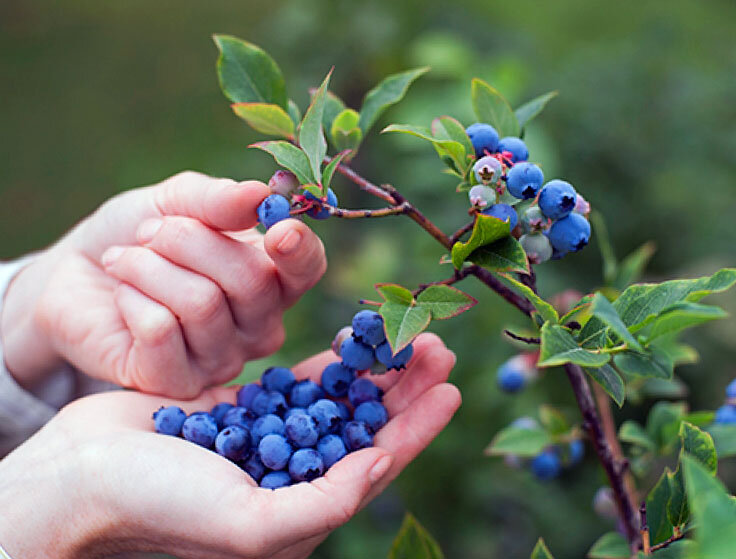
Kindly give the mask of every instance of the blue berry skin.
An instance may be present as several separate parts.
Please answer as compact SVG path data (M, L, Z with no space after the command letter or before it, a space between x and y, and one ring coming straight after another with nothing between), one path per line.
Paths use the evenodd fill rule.
M385 340L384 323L382 316L376 312L368 310L363 310L354 315L352 322L353 331L355 336L367 345L376 346Z
M182 427L187 417L186 413L180 408L176 406L162 407L153 414L154 423L156 432L168 435L177 436L181 433Z
M482 214L494 217L502 221L508 221L510 230L513 230L516 226L518 222L518 216L514 208L507 204L499 203L491 206L481 212Z
M506 181L507 189L512 196L521 199L532 199L538 194L544 182L544 176L542 170L537 165L527 162L522 162L515 165L508 171Z
M366 423L371 430L375 433L387 423L389 418L387 410L381 403L374 401L367 401L357 406L354 413L354 420Z
M288 407L285 397L281 392L273 391L263 391L255 396L252 402L251 409L256 415L261 416L268 414L273 414L283 416Z
M224 426L222 422L225 415L229 410L235 407L234 405L227 402L220 402L214 406L210 412L217 422L219 430L220 428L221 430Z
M725 391L726 397L729 399L736 398L736 379L735 379L728 385Z
M248 457L240 463L241 468L256 482L260 482L267 470L265 466L261 461L257 450L252 449Z
M340 416L343 421L349 421L352 417L350 409L342 402L335 402Z
M559 456L552 448L544 451L533 459L531 463L532 470L538 479L546 481L553 479L558 476L561 470L561 464Z
M538 201L538 205L544 216L555 220L563 218L572 212L575 206L577 195L575 190L569 182L555 179L548 182L542 189L539 195Z
M307 407L319 399L324 398L326 392L319 385L311 380L307 379L298 382L292 387L289 399L291 406L305 408Z
M511 159L513 163L522 162L528 160L529 154L526 144L521 139L514 137L505 137L498 142L497 151L500 152L511 152Z
M471 125L465 130L475 150L476 157L480 158L487 153L494 153L497 149L499 138L498 133L494 127L488 124L482 123L476 123Z
M285 422L285 435L288 441L297 448L313 447L317 442L319 438L319 433L316 422L310 415L302 414L294 414Z
M261 488L269 489L273 490L291 485L292 481L288 472L282 471L275 471L267 474L262 478L259 484Z
M361 421L349 421L343 428L342 436L347 450L350 452L373 446L373 435L367 424Z
M511 426L520 429L534 430L539 428L539 424L534 418L527 416L523 416L518 418L511 423Z
M285 396L289 395L290 391L296 383L296 380L293 373L290 369L281 367L270 367L262 374L261 381L261 385L265 391L276 391L281 393Z
M309 415L315 420L318 431L321 436L338 431L342 424L342 420L339 409L333 401L326 399L322 399L309 406L308 411Z
M335 398L341 398L346 396L349 387L355 378L355 371L339 362L335 362L326 366L321 376L321 381L322 387L327 394Z
M222 428L233 425L237 425L249 429L253 426L256 416L254 412L244 407L236 406L227 411L223 417L222 422Z
M377 360L389 369L394 369L398 370L406 368L406 365L413 355L413 343L408 345L393 357L391 347L387 341L378 346L375 351Z
M570 465L574 465L578 463L583 459L584 455L585 449L583 441L579 439L575 439L569 443L569 459Z
M719 424L736 424L736 406L730 405L727 404L719 408L715 413L714 423Z
M190 415L184 422L182 428L182 434L185 439L206 448L211 448L218 433L217 424L215 420L210 414L200 412Z
M521 390L526 385L526 377L523 372L510 361L507 361L500 366L497 372L497 383L500 389L508 393L515 393Z
M345 366L355 370L362 370L369 369L375 361L374 349L370 346L360 341L353 337L349 337L343 342L340 349L340 355L342 358L342 362Z
M254 397L264 390L262 388L257 382L242 386L238 391L236 397L237 405L246 408L251 408Z
M319 452L311 448L303 448L294 452L288 464L288 470L291 477L294 481L300 481L309 482L323 474L325 470L325 465L322 457Z
M267 414L255 420L251 429L251 434L253 442L253 445L258 445L263 437L270 434L275 434L284 435L285 431L285 423L279 416L272 414Z
M351 384L348 390L348 399L355 409L361 404L368 401L376 401L380 402L382 399L383 391L371 381L366 378L358 378Z
M327 219L330 216L329 211L324 208L318 208L314 207L306 212L311 218L321 220ZM326 203L331 206L336 207L338 204L338 199L331 187L328 191ZM305 196L307 200L318 200L318 198L308 191L305 191Z
M347 454L347 450L343 439L337 435L329 434L320 439L317 444L317 450L322 456L325 467L329 468Z
M548 238L554 249L561 253L574 252L579 251L587 245L590 239L591 229L589 222L582 215L575 213L568 214L568 216L554 222L547 233Z
M277 434L269 434L262 438L258 445L258 452L261 460L266 467L273 470L280 470L286 467L292 454L292 448L284 436Z
M244 459L246 457L251 446L251 438L249 432L245 429L239 426L234 425L225 428L218 434L215 440L215 448L217 453L232 461L237 462Z
M262 201L257 210L259 221L268 229L276 223L290 217L290 202L283 196L276 194L271 194Z
M298 414L304 414L308 415L307 409L302 407L293 407L288 409L284 415L283 419L285 423L291 416Z

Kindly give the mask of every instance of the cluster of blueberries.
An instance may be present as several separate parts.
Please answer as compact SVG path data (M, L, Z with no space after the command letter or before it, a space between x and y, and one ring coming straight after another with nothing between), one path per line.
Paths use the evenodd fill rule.
M298 192L300 185L296 176L289 171L278 169L270 179L268 184L271 194L262 201L257 210L259 221L267 229L280 221L287 219L291 216L292 202L294 195ZM303 202L309 206L305 213L312 218L320 220L327 219L330 215L329 210L318 204L313 203L320 201L334 207L339 203L333 189L329 189L326 198L321 200L309 191L305 191L303 195Z
M501 364L497 371L497 384L502 391L509 393L515 393L520 391L530 383L537 379L539 375L536 365L538 357L537 353L520 353Z
M557 478L565 467L571 467L579 463L584 458L584 443L579 437L566 444L553 445L545 449L541 453L529 460L525 460L515 455L505 455L505 461L508 466L517 469L528 466L538 479L545 481ZM530 417L521 417L512 422L511 426L521 429L539 429L538 421Z
M736 424L736 380L733 380L727 387L725 392L726 394L726 403L718 409L715 413L714 423L719 424Z
M557 179L544 183L544 175L540 167L527 161L530 154L523 140L515 137L500 138L493 126L483 123L475 123L465 129L475 150L477 159L472 170L478 183L469 190L470 204L484 214L509 222L511 231L519 224L519 216L512 205L500 202L500 196L507 192L514 198L521 200L531 200L535 202L525 210L521 221L520 242L532 263L540 263L553 258L560 258L566 254L580 250L589 243L591 228L586 217L590 210L590 205L578 194L570 183Z

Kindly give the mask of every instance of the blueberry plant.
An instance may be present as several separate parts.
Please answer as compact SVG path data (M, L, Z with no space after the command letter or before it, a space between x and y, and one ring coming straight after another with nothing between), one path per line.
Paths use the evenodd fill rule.
M220 52L217 69L220 85L235 114L269 139L251 145L271 155L280 168L269 181L272 193L259 208L260 222L267 228L284 218L305 215L315 219L409 218L438 242L440 264L450 270L446 279L411 288L391 283L376 284L381 301L362 300L378 312L365 311L353 326L362 332L340 331L338 344L343 358L323 379L323 383L351 380L353 370L402 365L409 359L412 340L435 320L453 319L478 303L454 285L470 277L482 283L529 319L526 331L505 331L511 342L527 348L498 369L499 386L510 393L522 389L542 373L567 379L581 415L575 422L549 404L541 407L537 418L521 418L495 435L485 453L503 457L512 466L527 465L541 479L549 480L581 460L586 443L592 448L609 485L596 493L595 508L617 517L617 529L601 536L588 553L591 558L667 557L730 557L736 525L736 503L716 477L718 460L736 454L736 385L729 387L725 405L716 412L689 410L682 384L672 375L676 365L693 360L696 351L677 339L683 330L726 316L721 308L699 302L706 296L726 290L736 284L736 269L721 269L710 276L653 283L635 283L652 252L648 243L621 262L613 256L602 219L568 181L546 176L526 147L523 133L556 93L543 94L514 110L498 91L480 79L472 80L471 95L477 122L462 124L448 115L432 119L430 127L395 123L383 129L383 133L409 134L430 144L441 160L443 172L469 200L469 222L458 216L458 229L451 233L443 231L395 186L374 184L350 165L384 110L403 99L411 84L429 70L424 67L389 76L366 94L360 110L348 107L329 88L332 71L311 94L311 102L304 112L287 95L284 77L274 60L259 47L233 37L218 34L214 40ZM534 266L575 254L590 241L592 220L604 262L604 286L586 295L567 292L547 300L538 294ZM442 558L440 547L414 518L408 514L391 551L391 558ZM335 172L384 204L379 209L345 209L330 186ZM638 404L646 397L664 398L652 407L644 426L630 420L616 427L610 405ZM647 482L664 457L673 457L674 469L665 468L655 485ZM530 556L535 559L553 557L541 538Z

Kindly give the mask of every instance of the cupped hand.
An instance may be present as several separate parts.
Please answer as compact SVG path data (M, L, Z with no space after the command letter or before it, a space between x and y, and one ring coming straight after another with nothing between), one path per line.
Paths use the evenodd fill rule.
M64 360L93 376L128 387L178 398L192 398L204 388L235 378L247 360L270 354L283 343L282 312L318 281L327 266L322 241L303 223L292 218L276 224L264 236L253 229L257 221L256 208L269 193L267 185L254 181L240 183L227 179L218 179L186 171L154 186L130 190L108 201L57 244L39 254L14 280L7 294L2 315L2 333L6 364L22 385L30 386Z
M153 433L151 413L161 405L179 405L189 412L210 409L217 401L235 401L235 388L217 388L206 391L197 400L182 402L131 392L104 393L79 400L66 407L54 420L0 463L0 506L5 512L0 521L0 541L14 557L92 557L129 551L167 552L183 559L248 558L298 559L306 557L330 532L344 523L388 485L445 427L461 402L457 388L445 382L456 358L435 335L424 334L415 341L416 350L407 370L371 378L385 390L384 401L391 419L375 436L375 446L350 454L331 467L324 477L272 491L258 487L242 469L213 452L181 439ZM294 367L296 377L317 380L326 364L337 359L332 352L323 352Z

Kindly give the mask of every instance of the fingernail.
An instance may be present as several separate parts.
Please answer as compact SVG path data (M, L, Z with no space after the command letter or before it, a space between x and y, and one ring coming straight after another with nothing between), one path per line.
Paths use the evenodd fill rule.
M150 242L158 231L159 231L162 225L162 220L157 218L145 220L139 227L137 233L137 238L140 243L143 244Z
M369 479L372 484L378 481L386 474L390 467L393 461L392 456L386 455L377 461L371 469L369 473Z
M292 253L297 249L301 242L302 238L301 233L293 229L290 229L277 245L277 249L281 254L286 255Z
M103 254L101 258L102 264L106 267L112 265L121 255L125 251L124 247L114 246L107 249Z

